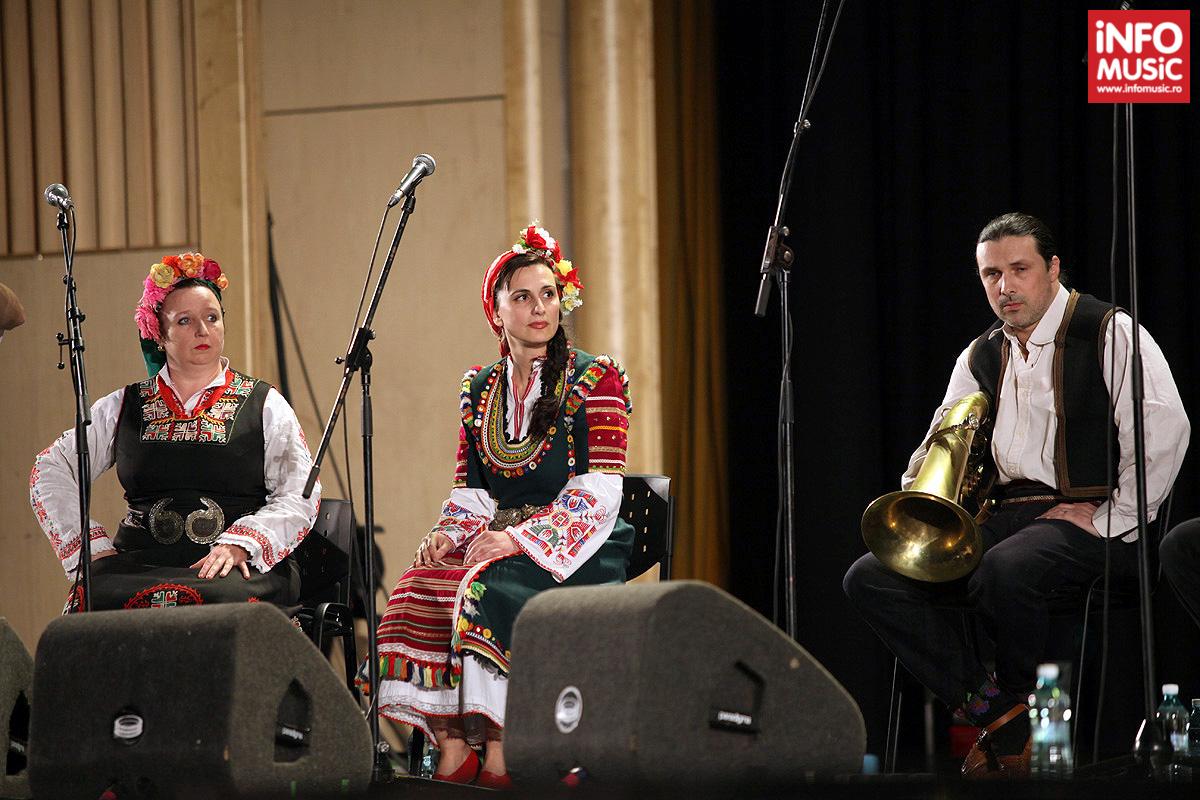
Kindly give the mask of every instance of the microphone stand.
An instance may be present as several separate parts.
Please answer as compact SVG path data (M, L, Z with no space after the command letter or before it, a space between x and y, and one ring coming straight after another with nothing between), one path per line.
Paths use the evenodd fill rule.
M74 247L67 235L71 226L65 209L60 206L57 218L57 226L62 236L65 268L67 334L58 333L56 337L60 352L58 369L64 369L60 353L65 345L68 349L76 403L75 441L77 453L77 475L80 521L80 549L76 583L82 587L83 595L81 610L91 612L92 604L91 584L90 507L91 484L90 457L87 429L91 423L90 408L83 355L85 347L81 327L85 317L79 308L73 270ZM74 215L73 206L70 206L72 219Z
M775 216L769 229L760 270L760 281L754 314L762 319L766 313L772 280L779 282L781 310L781 378L778 420L779 501L780 505L777 539L782 538L784 551L782 570L784 574L785 630L790 639L797 640L797 606L795 592L793 429L794 421L793 386L790 371L792 344L791 316L788 292L789 271L794 261L794 252L783 240L791 231L782 224L792 180L800 137L812 127L807 117L822 75L844 2L840 0L822 55L822 41L829 1L825 0L822 7L812 53L799 117L793 128L793 137L784 167ZM779 576L781 566L777 562L774 575ZM818 54L822 58L818 69ZM773 593L778 601L778 589Z
M1139 306L1137 296L1137 270L1133 108L1132 103L1125 103L1127 210L1129 260L1128 273L1130 288L1130 312L1132 328L1131 379L1131 398L1134 427L1134 458L1138 529L1138 572L1140 617L1142 628L1142 654L1145 718L1135 738L1134 756L1144 768L1163 766L1170 763L1175 752L1156 719L1156 705L1155 678L1156 672L1150 573L1150 547L1148 531L1148 513L1146 488L1143 365L1140 351Z
M362 324L353 335L345 357L336 360L344 365L342 382L332 408L303 493L304 498L310 497L320 470L320 465L330 442L354 372L359 371L362 385L362 415L361 424L363 441L365 553L364 575L366 581L371 582L375 573L373 462L372 444L373 434L373 417L370 390L370 370L373 362L368 343L377 336L370 326L382 296L383 290L408 219L415 208L415 184L406 194L401 216L390 248L379 276L373 296ZM373 757L372 783L389 782L393 777L388 756L390 748L387 742L381 741L379 729L379 670L376 609L376 598L373 586L367 586L365 592L368 623L368 677L371 699L367 714L372 737Z
M801 134L811 126L807 120L800 120L795 127L795 133L785 169L785 190L781 192L774 222L770 228L762 264L759 290L754 315L765 317L772 279L778 282L781 314L781 376L778 417L777 452L781 514L780 524L783 547L785 630L790 639L797 640L797 606L795 593L794 492L793 434L794 418L793 387L790 370L792 339L789 288L790 268L794 261L794 252L782 239L790 233L781 223L786 201L786 187L790 182L794 154ZM776 564L776 576L780 568Z

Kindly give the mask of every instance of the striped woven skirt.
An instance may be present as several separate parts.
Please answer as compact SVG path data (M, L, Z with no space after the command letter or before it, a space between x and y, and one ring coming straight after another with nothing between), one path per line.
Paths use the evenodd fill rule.
M547 589L562 586L622 583L632 537L622 529L561 584L522 552L467 567L462 566L465 545L433 566L411 568L402 576L390 598L378 630L381 684L379 694L380 714L423 729L430 734L427 717L463 717L478 713L503 728L512 630L518 614L530 597Z

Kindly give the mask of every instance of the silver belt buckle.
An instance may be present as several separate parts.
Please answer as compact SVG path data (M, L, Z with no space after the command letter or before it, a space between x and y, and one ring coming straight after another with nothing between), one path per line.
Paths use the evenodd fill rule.
M149 513L148 526L154 539L165 546L176 543L186 534L188 539L198 544L212 544L225 529L225 519L221 507L214 501L206 497L200 497L205 508L192 511L185 520L179 513L168 509L174 498L163 498L156 502Z

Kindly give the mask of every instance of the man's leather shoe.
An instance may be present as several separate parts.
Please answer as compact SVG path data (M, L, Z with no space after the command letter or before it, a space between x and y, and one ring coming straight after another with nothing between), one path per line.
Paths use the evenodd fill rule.
M1012 755L998 755L992 745L990 734L1020 714L1027 713L1028 707L1023 704L1019 704L983 729L964 760L961 771L964 778L971 779L991 779L1028 778L1030 773L1031 749L1031 737L1027 739L1021 753Z

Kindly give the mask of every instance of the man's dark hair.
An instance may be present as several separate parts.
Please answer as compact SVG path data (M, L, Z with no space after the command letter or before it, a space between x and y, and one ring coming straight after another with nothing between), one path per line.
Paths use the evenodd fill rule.
M1034 237L1037 249L1049 268L1049 261L1058 254L1058 247L1053 235L1045 223L1033 216L1018 212L1010 212L993 219L981 231L977 240L977 244L1012 236L1018 237L1029 236Z

